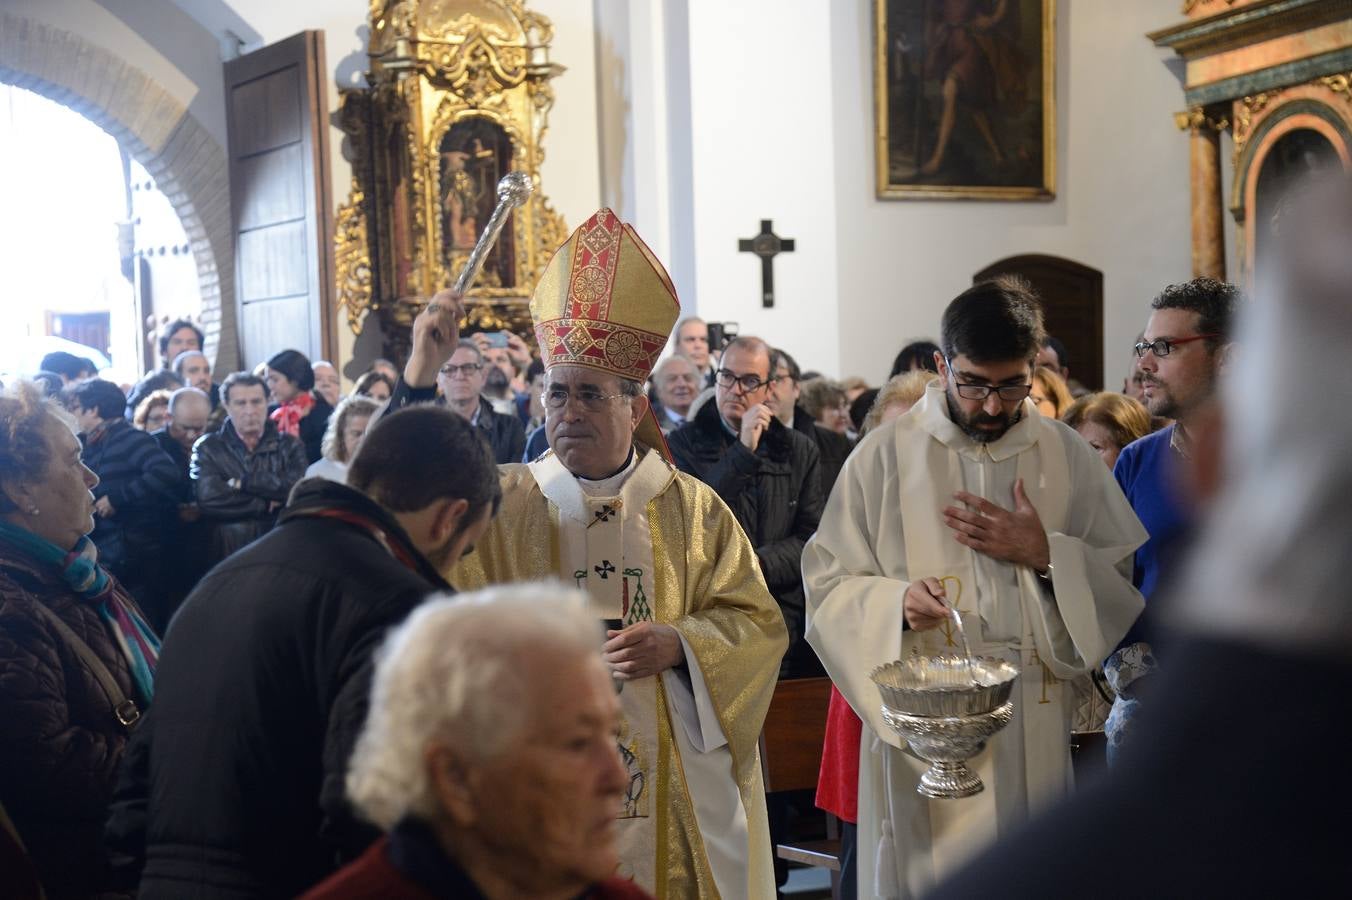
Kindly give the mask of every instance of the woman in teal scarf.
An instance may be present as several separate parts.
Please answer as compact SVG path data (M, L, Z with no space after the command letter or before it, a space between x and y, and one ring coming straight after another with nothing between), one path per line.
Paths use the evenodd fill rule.
M30 384L22 382L0 395L0 723L0 799L42 881L48 898L87 897L111 889L101 848L101 833L117 767L136 719L151 701L159 642L133 601L97 563L97 552L89 538L97 477L80 461L81 446L64 413Z

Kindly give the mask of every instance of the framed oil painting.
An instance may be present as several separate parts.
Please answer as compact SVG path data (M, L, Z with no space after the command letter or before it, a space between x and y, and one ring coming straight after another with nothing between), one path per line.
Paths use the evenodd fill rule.
M912 199L1045 200L1055 197L1055 0L875 0L875 91L877 190L879 198Z

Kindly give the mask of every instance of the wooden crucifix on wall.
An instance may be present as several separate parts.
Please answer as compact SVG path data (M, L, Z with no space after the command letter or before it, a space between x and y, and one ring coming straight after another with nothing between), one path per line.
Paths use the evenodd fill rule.
M793 252L795 248L795 240L781 238L773 233L772 220L761 220L761 232L752 238L739 240L739 252L750 252L760 258L762 267L762 306L771 309L774 305L773 270L773 258L781 252Z

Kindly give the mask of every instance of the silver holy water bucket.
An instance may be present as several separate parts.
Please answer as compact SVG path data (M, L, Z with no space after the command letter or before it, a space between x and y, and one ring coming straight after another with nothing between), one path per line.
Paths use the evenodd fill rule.
M973 795L985 789L981 779L965 763L983 751L986 741L1009 723L1013 715L1012 690L1020 672L1012 663L987 657L939 656L916 656L877 667L870 675L882 698L882 714L885 722L905 740L915 755L931 764L916 789L921 795L938 799L954 799Z

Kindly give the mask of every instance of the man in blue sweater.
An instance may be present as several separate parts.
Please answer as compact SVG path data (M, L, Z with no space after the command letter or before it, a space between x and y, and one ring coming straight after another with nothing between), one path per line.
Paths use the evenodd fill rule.
M1173 424L1124 447L1113 472L1115 477L1150 537L1135 553L1133 582L1147 601L1147 610L1160 588L1166 587L1187 545L1198 513L1183 481L1200 414L1206 410L1216 382L1232 353L1231 330L1240 297L1237 287L1204 277L1166 288L1151 304L1152 312L1141 340L1134 346L1143 380L1144 399L1150 414L1174 420ZM1149 682L1140 680L1156 669L1146 612L1105 665L1105 673L1119 694L1106 727L1111 762L1127 735L1140 690Z

